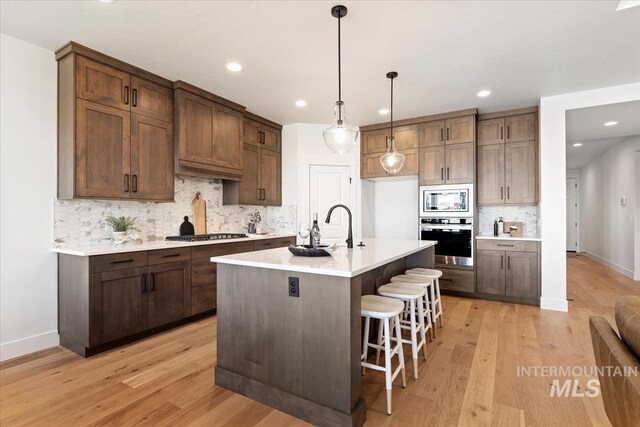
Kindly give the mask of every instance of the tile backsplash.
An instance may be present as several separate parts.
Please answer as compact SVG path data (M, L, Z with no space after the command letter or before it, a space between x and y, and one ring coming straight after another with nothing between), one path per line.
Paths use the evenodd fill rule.
M523 237L539 237L538 216L538 206L487 206L479 207L479 211L478 215L479 221L479 235L493 235L493 228L494 220L502 217L504 221L512 221L523 222Z
M141 230L139 234L146 241L162 239L168 235L179 235L179 227L186 214L193 223L193 216L191 202L199 190L207 205L207 232L245 232L249 214L258 210L262 218L262 226L275 233L296 233L297 206L293 205L285 205L278 207L222 205L222 180L208 179L180 176L175 176L175 202L163 203L131 201L87 200L54 200L54 240L57 247L87 246L111 243L111 228L104 223L107 216L126 216L136 217L136 226Z

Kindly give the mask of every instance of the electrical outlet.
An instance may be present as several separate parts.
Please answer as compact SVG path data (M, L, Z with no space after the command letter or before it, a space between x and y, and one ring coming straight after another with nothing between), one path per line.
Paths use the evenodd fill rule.
M289 296L294 297L299 297L299 278L297 277L288 277L288 282Z

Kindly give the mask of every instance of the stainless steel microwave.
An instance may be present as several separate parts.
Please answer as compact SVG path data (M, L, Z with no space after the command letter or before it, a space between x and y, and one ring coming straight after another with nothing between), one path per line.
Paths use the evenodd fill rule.
M421 186L419 196L420 206L419 217L473 217L473 206L474 200L472 184L463 184L461 185L447 185Z

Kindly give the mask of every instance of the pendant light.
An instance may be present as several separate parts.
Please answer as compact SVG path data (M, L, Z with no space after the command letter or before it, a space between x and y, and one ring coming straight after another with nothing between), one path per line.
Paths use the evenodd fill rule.
M391 175L398 173L403 167L405 160L405 155L397 151L395 145L395 140L393 134L393 79L398 76L398 72L388 72L385 76L391 80L391 95L390 118L390 135L387 139L387 153L383 155L380 159L381 164L385 171Z
M348 124L346 119L344 103L341 97L341 39L340 26L341 18L347 15L347 7L340 5L332 7L331 12L332 16L338 19L338 100L335 104L334 111L334 120L331 126L323 131L323 137L325 142L332 152L339 154L343 154L347 153L355 146L358 135L358 129Z

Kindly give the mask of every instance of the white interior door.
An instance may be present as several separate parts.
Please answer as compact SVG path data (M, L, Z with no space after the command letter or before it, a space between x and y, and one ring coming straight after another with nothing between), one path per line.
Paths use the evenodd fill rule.
M566 221L567 241L566 245L567 247L566 251L577 251L577 182L576 178L568 178L566 181L566 208L567 216Z
M321 231L321 239L338 240L346 240L348 233L348 214L344 209L338 208L333 211L330 224L324 224L327 213L332 206L338 204L344 204L351 210L354 220L355 227L356 209L355 197L353 173L353 168L349 166L332 166L310 165L310 195L309 201L310 225L314 213L318 213L318 220ZM355 229L352 234L356 235Z

